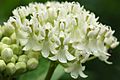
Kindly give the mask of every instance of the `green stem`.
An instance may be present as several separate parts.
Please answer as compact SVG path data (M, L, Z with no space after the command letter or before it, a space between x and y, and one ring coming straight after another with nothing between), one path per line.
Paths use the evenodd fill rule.
M59 63L51 62L49 68L49 69L45 78L45 80L50 80L54 72L54 71L56 68L58 64Z

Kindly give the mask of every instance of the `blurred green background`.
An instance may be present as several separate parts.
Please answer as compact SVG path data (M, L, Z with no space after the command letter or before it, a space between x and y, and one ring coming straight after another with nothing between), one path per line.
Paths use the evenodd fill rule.
M74 1L78 2L82 5L88 10L95 13L96 15L100 17L99 20L101 23L109 25L113 28L112 29L116 31L114 35L118 38L119 42L120 40L120 0L74 0ZM85 65L87 65L86 68L85 73L88 74L89 77L85 79L79 78L76 80L120 80L120 46L118 46L118 47L112 50L110 48L109 53L113 55L108 59L114 63L111 65L105 64L107 63L102 62L97 59L86 63ZM28 5L31 2L41 2L43 3L47 1L48 0L0 0L0 24L4 24L2 23L8 20L7 19L12 15L12 10L16 8L17 7L24 5ZM45 71L47 71L49 66L49 62L44 59L42 59L41 58L39 67L34 71L29 72L24 74L17 79L20 80L43 80L43 78L45 75L46 74ZM52 76L52 80L75 80L71 78L69 74L64 73L64 72L61 66L59 66L55 72L53 78ZM67 1L65 0L56 0L59 1ZM73 1L73 0L66 0L70 2Z

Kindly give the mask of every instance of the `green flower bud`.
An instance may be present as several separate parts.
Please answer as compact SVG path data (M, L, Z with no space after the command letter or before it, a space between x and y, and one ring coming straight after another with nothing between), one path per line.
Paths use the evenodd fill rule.
M4 36L11 36L12 34L13 32L14 34L14 27L10 26L10 25L5 23L5 26L3 26L4 32Z
M21 73L26 71L26 63L24 62L17 62L15 66L16 66L16 73Z
M36 58L38 60L40 57L40 52L30 51L27 53L28 58Z
M16 34L14 33L10 36L12 43L16 43Z
M17 62L16 61L16 60L13 56L11 59L12 64L13 63Z
M13 57L17 60L18 60L18 56L14 54Z
M1 41L2 42L5 44L9 44L7 45L11 44L11 39L8 37L3 37Z
M4 43L0 42L0 54L1 52L4 48L8 48L9 46L6 44L2 44Z
M11 62L13 63L17 63L16 62L18 59L17 55L13 55L12 59L11 57Z
M16 44L12 44L11 46L10 44L10 48L14 51L12 52L17 55L21 55L22 53L21 47L20 46Z
M25 64L28 60L28 59L27 55L21 55L20 57L19 55L18 61L21 62L25 62Z
M6 67L6 72L8 75L12 75L16 72L16 68L14 63L8 63Z
M0 60L0 71L1 73L4 69L5 71L6 66L5 62L3 61L5 60Z
M8 48L6 48L1 51L1 55L2 59L3 59L7 62L9 62L13 56L13 52L12 49Z
M28 60L27 64L27 68L30 70L31 70L35 69L38 65L38 60L34 58L32 58Z

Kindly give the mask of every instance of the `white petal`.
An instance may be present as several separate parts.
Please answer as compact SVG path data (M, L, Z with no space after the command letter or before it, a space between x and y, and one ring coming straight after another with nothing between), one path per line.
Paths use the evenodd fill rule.
M50 45L48 41L46 39L43 43L43 47L41 52L42 52L43 57L47 58L48 57L50 53L50 51L49 46L50 48L49 44Z
M111 44L111 48L114 48L119 45L119 42L116 42Z
M63 44L65 44L69 43L70 39L69 36L67 36L64 41Z
M67 63L67 58L66 60L65 52L62 50L60 50L57 55L58 59L61 63Z
M16 8L15 10L12 11L14 12L12 12L16 17L20 17Z
M94 50L93 55L97 57L101 55L100 54L98 51L95 51Z
M50 49L51 53L53 54L57 54L57 49L56 51L53 47L53 49Z
M90 55L88 52L83 59L82 58L81 63L85 63L88 59Z
M109 37L115 32L111 30L110 30L106 32L108 33L105 34L105 37Z
M40 44L36 44L35 47L34 45L32 49L35 51L40 51L42 49Z
M84 50L85 48L85 47L84 43L80 44L82 43L75 44L75 42L72 46L76 49L80 50Z
M80 65L82 66L82 71L84 71L85 70L85 66Z
M18 43L19 43L19 41L21 46L25 45L28 41L28 39L19 39Z
M62 57L63 56L58 56L58 60L62 63L67 63L67 62L66 58Z
M84 33L86 34L87 32L88 26L87 22L85 22L82 28L83 28Z
M55 48L59 47L57 45L52 43L50 47L50 50L52 54L57 54L57 50Z
M104 54L108 56L112 56L110 54L106 52L101 52Z
M103 39L105 40L104 41L107 45L111 45L113 41L113 37L112 36L108 38Z
M28 34L28 33L21 30L17 30L16 36L18 39L22 39L27 38Z
M48 48L48 50L46 49L42 49L42 51L41 52L43 57L47 58L49 55L50 53Z
M54 57L48 57L50 60L55 61L57 60L57 56L52 56Z
M72 72L71 73L71 77L73 77L75 79L79 78L78 77L78 73L74 71Z
M81 70L79 73L80 76L84 78L88 77L89 76L85 75Z
M27 51L31 49L31 45L28 44L27 43L23 49L25 51Z
M64 37L64 33L65 32L61 31L59 37L65 38Z
M106 60L104 61L108 64L112 64L113 63Z
M65 53L67 60L69 60L70 61L75 59L76 58L67 51Z
M101 60L106 62L109 57L109 56L106 55L102 53L101 54L98 58Z

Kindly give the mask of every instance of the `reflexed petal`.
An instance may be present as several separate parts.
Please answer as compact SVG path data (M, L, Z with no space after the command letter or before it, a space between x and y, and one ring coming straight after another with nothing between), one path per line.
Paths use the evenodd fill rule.
M72 55L66 50L65 53L67 60L69 60L70 61L75 59L76 58Z
M79 75L84 78L89 77L82 72L82 71L79 71Z
M54 57L49 57L50 60L55 61L57 60L57 56L52 56Z
M28 39L19 39L19 42L16 43L19 43L20 41L21 46L27 45L26 44L28 41Z
M49 55L50 53L48 48L48 50L46 49L42 49L42 51L41 52L43 57L47 58Z
M108 64L112 64L113 63L106 60L104 61Z
M73 77L75 79L79 78L78 77L78 73L74 71L72 72L71 73L71 77Z
M58 56L58 60L62 63L67 63L67 60L65 56L61 54Z
M47 58L48 57L50 53L50 51L49 46L50 48L49 43L48 41L44 41L43 44L42 51L41 52L43 56L43 57Z
M112 48L114 48L119 45L119 42L116 42L112 44L111 47Z

